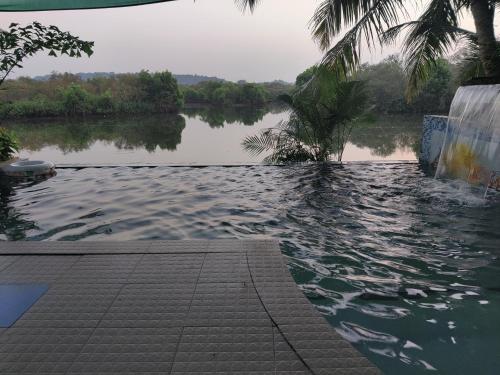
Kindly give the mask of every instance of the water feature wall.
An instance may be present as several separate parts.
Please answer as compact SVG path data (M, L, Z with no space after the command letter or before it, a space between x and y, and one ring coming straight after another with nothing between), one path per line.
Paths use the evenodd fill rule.
M500 189L500 85L481 85L479 86L465 86L458 89L451 106L448 121L447 128L442 147L436 172L436 177L441 178L461 179L473 185L484 187L486 190L490 188Z
M421 164L435 171L438 164L440 155L446 135L448 122L448 116L425 115L424 117L419 160Z

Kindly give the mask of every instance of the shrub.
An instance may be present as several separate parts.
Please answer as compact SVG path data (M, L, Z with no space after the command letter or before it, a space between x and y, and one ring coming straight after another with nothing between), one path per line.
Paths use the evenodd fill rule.
M4 161L8 160L12 158L13 154L19 150L19 147L14 135L10 132L4 128L0 128L0 161Z

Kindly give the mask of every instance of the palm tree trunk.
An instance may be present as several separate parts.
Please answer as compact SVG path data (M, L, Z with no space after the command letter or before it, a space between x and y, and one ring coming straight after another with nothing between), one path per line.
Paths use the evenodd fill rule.
M470 5L475 24L476 32L478 40L479 53L483 66L485 74L490 77L496 77L500 76L500 56L498 52L497 42L495 37L494 26L494 19L495 11L494 6L491 6L489 0L472 0Z

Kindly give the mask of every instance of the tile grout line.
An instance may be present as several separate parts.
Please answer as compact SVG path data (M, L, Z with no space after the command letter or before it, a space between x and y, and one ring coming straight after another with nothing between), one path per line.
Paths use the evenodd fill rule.
M191 310L192 305L196 292L199 281L203 268L206 259L207 253L204 253L203 260L198 273L196 282L193 289L193 293L190 302L188 309L187 316L188 317ZM172 373L180 344L182 339L185 327L189 327L184 324L183 324L181 328L181 332L178 340L174 354L174 355L170 369L168 373L170 375Z
M104 318L111 308L112 306L119 296L124 288L128 285L128 280L131 274L135 271L139 264L142 260L145 254L141 254L141 256L127 276L126 281L122 284L106 310L98 321L95 327L91 328L92 332L90 333L78 354L75 358L76 359L82 354L82 352L98 328ZM69 373L75 362L74 359L69 367L64 373L66 375Z
M250 266L248 258L248 251L247 249L246 254L247 265L253 287L261 304L272 323L276 328L287 344L306 368L311 374L316 375L316 373L302 357L297 351L293 345L288 339L283 332L275 320L270 313L265 304L256 286Z
M14 264L18 262L22 257L21 256L17 256L15 260L5 266L4 268L0 269L0 273L1 272L8 270L8 268L9 268Z

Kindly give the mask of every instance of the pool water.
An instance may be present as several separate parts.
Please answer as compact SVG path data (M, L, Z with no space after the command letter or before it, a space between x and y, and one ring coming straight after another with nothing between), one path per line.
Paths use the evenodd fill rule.
M434 371L441 374L498 374L500 365L500 204L473 196L446 183L427 177L415 163L363 163L365 164L228 167L192 168L188 167L59 169L57 176L45 181L10 184L4 181L0 186L0 238L6 240L136 240L145 239L278 238L296 282L336 330L366 355L387 374L418 374Z

